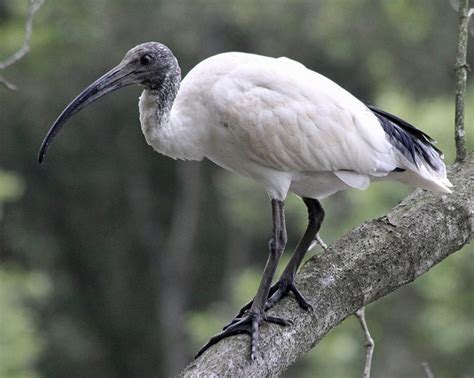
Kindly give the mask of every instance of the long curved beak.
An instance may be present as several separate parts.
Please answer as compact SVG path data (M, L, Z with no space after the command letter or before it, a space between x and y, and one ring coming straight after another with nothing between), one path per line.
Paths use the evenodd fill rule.
M39 163L41 164L45 157L49 147L54 138L68 120L75 114L88 105L92 103L104 95L128 85L134 84L136 82L133 78L133 76L136 72L132 70L124 64L122 63L117 66L98 79L86 88L67 106L56 120L49 130L41 145L38 156Z

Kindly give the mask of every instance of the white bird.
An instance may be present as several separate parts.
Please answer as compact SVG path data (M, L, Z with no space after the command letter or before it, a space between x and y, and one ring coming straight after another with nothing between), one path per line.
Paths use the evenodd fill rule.
M271 200L273 230L269 245L269 255L256 296L221 333L212 338L199 353L223 338L238 333L248 333L251 337L251 359L256 357L260 324L265 321L285 325L289 324L286 320L266 314L266 310L291 291L299 305L308 311L311 307L294 284L295 274L305 254L317 236L325 214L318 200L348 188L366 189L372 181L393 180L434 191L449 193L452 185L447 178L442 153L434 145L430 137L401 119L376 108L366 105L329 79L288 58L274 58L236 52L223 53L206 59L191 70L182 82L178 62L170 50L160 43L148 42L131 49L117 66L89 86L67 106L48 132L39 152L39 161L42 161L53 138L69 118L87 105L108 93L128 85L137 84L145 88L139 101L141 127L147 142L158 152L175 159L194 160L208 159L228 170L253 179L263 184ZM282 276L272 288L271 282L287 239L284 215L284 201L289 191L301 197L308 208L309 224Z

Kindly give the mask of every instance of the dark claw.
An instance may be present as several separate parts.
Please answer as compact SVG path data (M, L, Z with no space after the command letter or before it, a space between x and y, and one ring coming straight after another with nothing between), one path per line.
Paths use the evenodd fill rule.
M293 325L293 321L289 320L283 318L266 315L266 321L272 323L277 324L282 326L286 326Z
M222 329L224 331L229 327L231 326L240 320L241 320L240 313L239 311L239 314L235 315L237 316L233 318L229 323L225 325Z
M237 315L232 319L230 323L229 323L223 327L223 330L225 330L229 327L237 322L242 319L242 318L247 312L251 307L251 306L253 303L253 301L250 301L240 309Z
M252 318L252 323L251 344L251 350L250 359L255 362L257 352L257 348L260 336L259 327L261 321L262 320L258 318L254 318L253 320Z
M312 306L305 298L301 293L296 287L293 283L292 283L289 289L294 295L296 300L300 306L302 308L307 311L313 311L313 307Z
M300 307L307 311L312 311L312 307L297 288L293 282L286 283L285 281L281 280L276 283L279 287L270 297L267 301L265 306L267 310L268 309L274 306L276 302L280 300L282 297L286 296L289 292L293 293L296 300Z
M223 327L223 330L226 330L228 327L237 322L244 316L251 307L253 303L253 299L241 308L236 316L232 319L230 323L229 323ZM277 283L271 287L269 293L269 297L273 295L277 290L279 286L277 281ZM271 308L266 305L265 307L266 309Z
M287 326L293 323L292 322L279 317L269 316L264 313L254 312L250 312L239 318L235 318L223 331L213 337L200 349L195 358L197 358L208 349L208 348L217 343L221 340L230 336L245 333L250 335L251 339L250 355L251 361L256 359L258 344L260 336L260 324L265 321L283 326Z
M212 337L198 352L195 357L196 359L209 348L213 345L217 343L221 340L227 337L235 335L244 333L251 334L249 329L243 327L243 319L233 324L232 328L230 325L227 329Z

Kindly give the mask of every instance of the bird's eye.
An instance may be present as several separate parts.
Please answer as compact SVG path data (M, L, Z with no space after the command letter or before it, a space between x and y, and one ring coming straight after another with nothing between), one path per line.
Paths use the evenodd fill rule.
M143 65L147 65L151 63L153 59L149 54L144 54L146 55L141 56L140 61L141 64Z

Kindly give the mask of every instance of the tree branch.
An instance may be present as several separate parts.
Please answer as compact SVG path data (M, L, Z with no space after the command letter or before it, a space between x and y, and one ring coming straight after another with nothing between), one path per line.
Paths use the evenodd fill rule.
M456 161L462 161L466 156L465 140L464 121L464 103L466 88L467 75L469 68L466 61L469 19L471 13L469 10L469 0L459 0L459 14L458 33L459 37L455 68L456 86L455 113L455 133L456 155Z
M426 376L426 378L435 378L433 373L428 363L427 362L423 362L422 365L424 372Z
M469 154L464 162L456 163L449 168L449 176L455 187L454 194L448 195L416 190L385 216L365 223L347 234L330 246L328 252L311 258L299 272L297 284L314 308L313 312L306 312L300 309L292 298L283 298L269 313L292 320L293 325L286 327L265 324L262 330L259 352L255 361L251 362L248 358L249 339L246 335L230 337L213 346L181 372L181 377L210 376L276 376L312 348L333 328L360 308L411 282L450 255L464 246L472 239L474 232L474 155Z
M365 307L363 307L358 310L354 314L358 319L365 336L366 340L365 346L366 348L366 359L363 374L363 378L370 378L371 366L372 362L372 358L375 344L373 338L372 338L367 325L365 317Z
M25 34L22 46L19 50L3 61L0 61L0 70L3 70L17 62L25 56L30 50L30 45L33 27L33 19L35 14L40 8L43 4L45 0L30 0L28 10L28 12L25 23ZM0 75L0 84L11 90L17 90L16 86Z
M0 83L8 89L14 91L18 90L17 89L16 85L15 85L6 79L4 77L0 76Z

